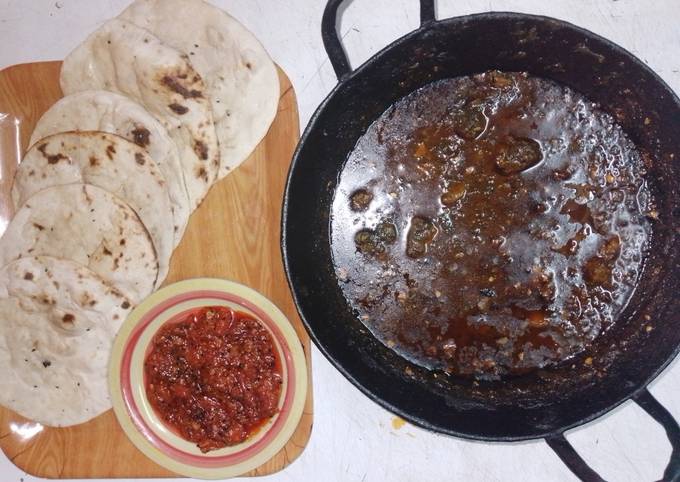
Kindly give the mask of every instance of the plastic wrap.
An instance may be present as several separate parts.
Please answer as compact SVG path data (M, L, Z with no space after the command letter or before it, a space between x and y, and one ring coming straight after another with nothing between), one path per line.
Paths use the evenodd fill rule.
M8 223L12 216L14 211L11 196L11 189L14 176L18 165L21 159L21 140L20 136L22 123L20 119L12 115L4 113L0 113L0 192L1 196L0 201L0 236L4 233Z

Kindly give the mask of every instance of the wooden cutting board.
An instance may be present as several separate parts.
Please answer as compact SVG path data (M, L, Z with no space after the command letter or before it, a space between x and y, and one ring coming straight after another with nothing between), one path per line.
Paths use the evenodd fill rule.
M193 277L219 277L243 283L259 291L269 298L284 312L295 327L304 347L309 375L309 382L305 411L294 435L285 447L269 461L246 475L255 476L267 475L283 469L300 455L309 440L313 416L310 345L309 339L298 316L285 278L280 251L280 215L286 176L299 135L299 123L295 93L286 75L280 70L281 95L277 116L267 135L247 161L233 173L213 187L205 201L192 216L183 239L174 253L166 284ZM59 429L43 427L0 407L0 447L16 466L30 474L48 478L106 478L171 477L175 475L149 460L128 441L111 410L85 424ZM61 62L43 62L13 66L0 71L0 231L4 231L6 222L11 216L10 189L18 158L25 152L30 135L37 120L62 95L58 81Z

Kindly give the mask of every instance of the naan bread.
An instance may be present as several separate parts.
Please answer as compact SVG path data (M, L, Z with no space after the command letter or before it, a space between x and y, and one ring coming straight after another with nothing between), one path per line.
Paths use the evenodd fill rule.
M125 94L141 104L163 124L178 147L187 190L193 207L198 206L217 177L220 165L219 151L211 107L203 80L190 63L187 56L165 44L148 31L123 20L113 19L91 34L85 41L66 57L61 70L60 83L65 95L81 91L101 89ZM182 29L187 22L174 21L175 28Z
M277 112L280 91L277 70L274 64L258 40L241 24L222 10L202 0L136 0L119 17L150 31L166 44L189 55L189 59L206 84L207 96L212 103L217 136L220 144L221 158L220 179L244 161L266 134Z
M28 150L16 173L12 190L12 197L15 207L19 207L37 192L52 186L77 183L84 183L100 187L113 194L133 208L151 235L159 263L159 269L156 286L160 285L167 275L174 245L173 214L165 180L155 162L142 147L122 137L107 132L84 131L80 132L64 132L41 139Z
M30 257L14 261L0 270L0 371L3 380L0 392L0 404L27 418L49 426L63 427L86 422L110 408L107 380L108 361L114 337L131 308L131 303L119 292L108 285L96 274L72 261L47 257Z
M102 131L119 135L146 149L161 171L167 183L168 192L172 204L175 234L174 245L179 244L191 212L191 207L184 182L184 178L177 147L162 124L140 105L127 97L116 93L104 91L85 91L64 97L54 104L39 120L31 136L30 145L34 145L39 140L54 134L71 131Z
M134 211L122 201L104 189L85 184L72 184L52 187L40 191L30 198L17 212L0 240L0 267L19 258L37 256L52 256L71 260L89 268L122 293L135 304L150 294L155 284L158 272L158 261L148 232Z

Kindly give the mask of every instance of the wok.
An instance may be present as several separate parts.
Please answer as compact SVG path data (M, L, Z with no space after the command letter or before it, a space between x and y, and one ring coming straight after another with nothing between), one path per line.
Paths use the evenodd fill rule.
M322 31L325 47L340 81L313 116L299 144L291 166L283 206L282 229L282 251L288 279L299 312L316 346L346 378L374 401L416 425L452 436L489 441L515 441L543 438L575 474L584 480L602 480L583 460L564 437L564 432L602 415L631 398L665 428L673 449L663 480L680 480L680 427L667 410L647 391L647 386L680 351L680 99L651 69L624 49L603 38L571 24L551 18L513 13L487 13L436 21L433 0L420 0L421 26L381 51L352 72L336 30L337 11L343 0L329 0L324 14ZM630 302L613 327L598 338L592 347L573 363L498 381L478 381L439 374L413 365L374 338L351 309L342 294L334 269L330 243L330 213L336 185L345 161L361 135L392 103L432 81L491 70L521 71L557 81L581 93L611 114L650 161L647 179L658 205L659 218L654 222L651 246L639 283ZM593 366L582 363L584 357L593 357Z

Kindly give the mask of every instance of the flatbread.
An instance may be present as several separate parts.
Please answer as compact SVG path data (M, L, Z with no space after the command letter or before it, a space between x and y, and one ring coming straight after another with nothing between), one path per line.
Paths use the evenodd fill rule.
M280 88L276 66L255 36L226 12L202 0L136 0L119 17L150 31L166 44L189 55L191 63L204 80L213 111L218 140L220 144L221 158L220 178L224 177L246 159L266 134L276 114L279 100ZM190 19L179 24L177 19Z
M174 245L179 244L191 213L191 208L185 184L177 147L162 124L140 105L124 95L105 91L85 91L64 97L57 102L41 117L33 131L29 145L33 145L39 140L54 134L71 131L103 131L119 135L148 150L150 156L156 162L166 181L169 196L172 204L175 234Z
M198 206L217 177L220 164L218 143L215 131L212 111L203 80L190 63L187 56L163 43L148 31L123 20L113 19L103 25L67 56L62 66L60 81L63 92L69 94L85 90L101 89L125 94L141 104L163 124L178 147L186 186L193 208ZM176 28L183 28L183 24L175 22Z
M159 269L156 286L160 285L167 275L174 245L173 214L165 180L156 163L143 148L124 138L111 133L92 131L59 133L40 140L28 150L16 173L12 190L12 197L15 207L19 207L37 192L51 186L76 183L85 183L100 187L113 194L133 208L151 235L159 263Z
M22 257L41 256L52 256L72 260L92 270L112 286L122 292L135 305L152 292L158 273L158 262L150 236L137 214L125 203L104 189L86 184L72 184L52 187L40 191L30 198L17 212L0 240L0 267Z
M72 261L47 257L19 259L0 269L0 369L3 379L0 404L27 418L49 426L63 427L85 422L111 408L107 385L107 370L109 357L114 337L131 308L131 303L119 292L108 285L94 273Z

